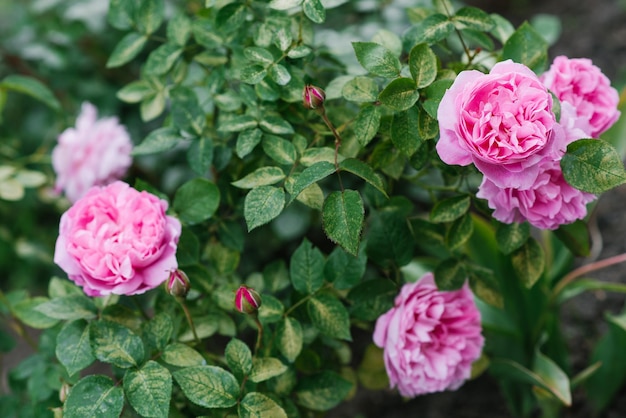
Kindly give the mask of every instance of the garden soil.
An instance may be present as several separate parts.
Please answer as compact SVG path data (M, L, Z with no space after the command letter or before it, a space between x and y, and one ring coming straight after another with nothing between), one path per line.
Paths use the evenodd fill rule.
M559 54L573 58L588 57L612 80L614 85L626 86L626 0L519 0L515 1L497 0L475 0L465 2L489 12L499 13L511 20L516 26L538 14L550 14L560 17L562 24L562 32L557 43L550 48L550 61ZM485 374L467 383L456 392L446 392L418 397L411 400L404 400L395 391L375 391L359 390L351 401L342 405L330 414L330 418L511 418L494 378ZM569 344L573 371L578 372L588 366L590 354L595 344L606 330L605 313L620 313L624 306L624 296L599 291L582 294L568 301L562 308L563 326L562 330ZM591 217L590 224L594 238L591 258L576 261L580 265L626 252L626 186L621 186L604 194L598 202ZM573 392L573 405L562 412L561 418L592 418L594 414L586 401L584 392L580 389ZM597 418L626 418L626 387L615 398L612 404ZM626 283L626 266L622 264L596 272L590 277L602 280Z

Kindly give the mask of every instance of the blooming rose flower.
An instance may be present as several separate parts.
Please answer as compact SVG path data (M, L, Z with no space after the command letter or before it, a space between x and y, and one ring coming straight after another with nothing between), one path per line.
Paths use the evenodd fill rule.
M83 287L84 292L91 296L102 296L112 294L132 295L142 293L163 283L173 271L177 269L176 250L182 227L178 220L165 214L168 203L145 191L139 192L120 180L104 187L93 187L61 216L59 237L56 242L54 261L67 273L70 280Z
M437 110L440 129L440 138L436 146L440 158L447 164L466 165L473 163L486 176L501 187L530 187L539 173L536 165L545 158L555 158L563 147L563 138L553 129L557 121L552 111L553 100L547 89L530 69L523 65L508 60L496 64L488 75L475 70L461 72L444 95Z
M132 163L131 153L132 143L129 135L125 128L119 124L117 118L111 117L97 120L97 110L91 103L83 103L81 112L77 119L75 128L68 128L58 136L58 145L52 150L52 166L57 175L55 189L59 192L64 191L66 196L71 202L75 202L91 187L95 185L102 186L122 178Z
M586 204L594 200L596 196L576 189L568 184L563 177L558 161L546 161L540 165L542 170L532 187L528 189L500 188L485 176L476 196L486 199L490 208L495 209L493 213L494 218L505 223L522 222L527 220L530 224L541 229L557 229L560 225L568 224L585 217L587 213Z
M620 113L617 108L619 97L617 90L611 87L609 79L605 76L597 66L593 65L591 60L585 58L571 59L564 56L560 56L555 58L549 70L540 77L542 81L558 98L562 102L567 102L573 105L576 110L577 115L589 121L590 127L589 136L597 137L611 126L619 117Z
M422 394L447 390L457 390L470 376L472 363L480 356L484 341L481 331L480 314L474 302L472 293L467 283L460 290L444 292L437 289L432 273L427 273L418 282L405 284L396 298L394 307L378 318L373 337L375 344L384 349L384 360L391 387L397 386L401 395L411 397Z

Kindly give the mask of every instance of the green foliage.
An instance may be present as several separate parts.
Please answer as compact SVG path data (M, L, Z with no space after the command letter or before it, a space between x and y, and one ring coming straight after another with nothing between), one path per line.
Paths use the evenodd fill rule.
M480 309L486 342L482 366L497 377L514 416L528 416L537 405L545 410L570 406L574 387L582 383L599 413L623 387L626 367L620 356L626 341L623 315L608 317L609 330L596 346L588 367L573 377L558 325L560 304L584 291L626 292L625 285L567 277L573 256L588 256L591 246L585 220L538 234L528 223L501 224L492 220L485 202L475 196L479 179L473 168L444 165L437 154L439 104L461 70L488 71L490 61L512 59L539 73L548 65L547 47L559 25L541 18L515 27L502 16L442 0L389 13L390 21L383 21L379 10L362 9L357 2L292 0L165 3L161 0L111 0L106 15L107 26L96 30L88 20L71 20L63 2L52 2L41 12L16 3L11 16L33 28L38 47L28 53L18 27L0 31L12 59L0 66L0 208L5 221L0 229L0 266L9 273L0 295L0 314L21 337L29 326L41 331L35 353L9 372L10 394L0 400L12 416L45 416L51 410L66 417L170 416L243 417L317 417L351 397L358 387L379 390L389 387L381 349L369 344L363 351L361 333L373 331L376 319L392 308L401 286L432 270L440 291L456 290L469 283ZM183 223L176 260L192 282L186 297L172 298L162 287L134 296L88 297L65 277L47 279L59 273L52 256L60 217L70 203L49 193L54 181L49 156L56 135L70 125L82 101L94 101L105 115L117 114L134 139L133 165L128 182L169 202L168 213ZM597 195L626 182L622 128L609 131L609 142L587 138L571 143L560 164L568 184ZM233 304L236 289L243 284L255 288L263 301L256 315L239 314ZM302 105L302 91L308 83L325 90L323 106L309 109ZM0 353L12 351L16 335L0 330ZM375 28L370 39L346 26L347 20Z

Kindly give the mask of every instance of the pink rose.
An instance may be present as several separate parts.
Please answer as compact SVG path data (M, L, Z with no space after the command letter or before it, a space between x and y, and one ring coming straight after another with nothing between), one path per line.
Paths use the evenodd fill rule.
M58 136L58 145L52 150L52 166L57 175L55 188L57 192L64 191L66 196L71 202L75 202L93 186L102 186L122 178L132 163L131 153L132 149L132 143L128 133L124 127L118 123L117 118L111 117L97 120L97 109L89 103L83 103L81 112L76 121L76 127L67 129Z
M378 318L373 337L375 344L384 349L384 360L391 387L397 386L401 396L410 397L422 394L447 390L457 390L470 376L472 363L480 357L484 341L481 331L481 319L467 282L460 290L444 292L437 289L432 273L427 273L418 282L405 284L396 298L394 307Z
M181 225L178 220L165 214L168 203L145 191L139 192L120 180L104 187L93 187L68 210L61 216L59 236L56 243L54 262L61 267L76 284L83 287L84 292L91 296L102 296L112 294L132 295L142 293L163 283L177 267L176 253L177 243L181 233Z
M570 103L576 110L577 115L589 121L590 127L588 134L593 137L597 137L611 126L619 117L620 113L617 108L619 100L618 92L611 87L609 79L605 76L597 66L593 65L591 60L583 58L575 59L570 59L564 56L560 56L555 58L549 70L540 77L542 81L558 98L562 102Z
M558 161L545 161L541 166L541 172L532 187L524 190L509 188L501 188L485 177L479 188L477 197L486 199L490 208L494 209L493 217L501 222L508 223L528 221L532 225L541 229L556 229L561 225L571 223L586 216L587 212L586 204L594 200L596 196L592 194L586 193L572 187L564 179Z
M538 175L537 163L546 158L551 158L559 153L564 139L553 130L556 120L552 110L553 100L547 89L530 69L523 65L508 60L496 64L488 75L475 70L461 72L443 97L438 109L438 118L440 129L440 138L436 146L440 158L447 164L466 165L473 163L485 175L502 187L529 187Z

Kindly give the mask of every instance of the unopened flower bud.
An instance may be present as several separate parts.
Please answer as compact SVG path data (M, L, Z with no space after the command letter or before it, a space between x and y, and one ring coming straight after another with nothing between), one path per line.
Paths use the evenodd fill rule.
M320 88L315 86L310 85L306 85L303 91L303 104L305 108L310 109L315 109L322 108L323 106L326 95L324 91Z
M169 277L166 284L168 293L175 297L184 298L187 294L190 289L190 282L188 277L182 270L176 269L170 273Z
M65 399L66 400L68 395L71 388L71 385L66 382L64 382L61 387L59 391L59 401L60 399L61 403L65 403Z
M247 314L255 314L261 306L262 302L260 295L255 290L242 284L236 292L235 299L235 306L238 311Z

